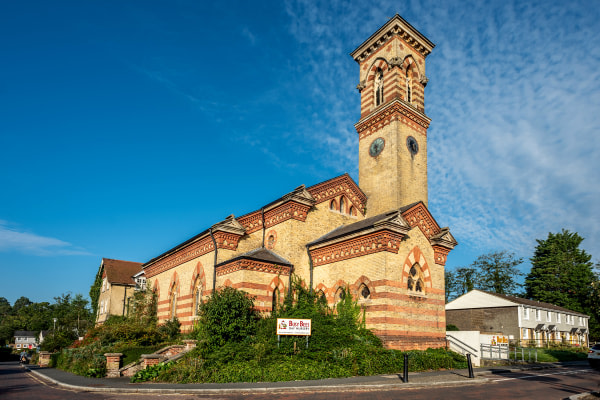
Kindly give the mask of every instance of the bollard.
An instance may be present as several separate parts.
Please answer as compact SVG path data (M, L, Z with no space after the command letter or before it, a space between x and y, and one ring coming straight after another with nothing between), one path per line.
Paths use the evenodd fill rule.
M467 362L468 366L469 378L474 378L473 368L472 364L471 355L470 353L467 353Z
M404 383L408 383L408 354L404 354L404 374L403 381Z

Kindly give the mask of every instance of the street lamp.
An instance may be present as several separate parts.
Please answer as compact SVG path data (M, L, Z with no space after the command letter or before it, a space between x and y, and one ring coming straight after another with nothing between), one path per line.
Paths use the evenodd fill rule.
M57 318L53 318L54 328L53 328L55 331L56 327Z

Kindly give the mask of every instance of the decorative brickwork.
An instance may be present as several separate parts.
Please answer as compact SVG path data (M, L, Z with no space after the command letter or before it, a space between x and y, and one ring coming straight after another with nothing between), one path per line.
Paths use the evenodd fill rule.
M359 135L359 141L376 132L386 125L393 121L401 121L426 137L430 121L427 117L413 109L407 105L396 100L388 104L385 108L357 123L355 127Z
M412 228L413 227L418 226L425 236L430 240L434 235L438 234L441 230L423 203L419 203L402 213L402 215Z
M262 214L260 210L243 216L238 219L238 221L246 230L246 234L250 234L259 230L262 229Z
M237 248L240 237L240 235L232 233L226 232L216 231L213 235L217 244L217 248L221 249L225 249L234 250Z
M362 256L382 251L397 253L399 244L403 237L400 233L383 230L338 243L325 246L311 251L313 266L318 266Z
M271 227L287 220L291 219L295 219L304 222L306 218L308 210L310 209L310 206L298 203L293 201L289 201L279 206L274 209L270 210L265 213L265 228Z
M254 260L242 259L237 260L220 266L216 268L217 276L223 276L239 270L245 270L276 274L280 274L284 276L289 276L291 271L291 267L267 263Z
M432 283L430 271L429 267L425 258L422 252L418 247L414 247L411 251L406 258L403 265L402 274L402 284L407 284L410 273L411 267L417 263L418 263L423 274L424 283L426 288L432 288Z
M147 278L150 278L162 272L208 253L214 251L214 246L210 236L206 236L201 239L192 243L176 252L144 268L145 273Z
M451 250L451 249L443 247L438 245L434 245L433 248L434 249L434 253L435 263L439 265L445 266L446 260L447 260L447 256Z
M317 204L322 203L343 195L351 202L361 215L364 215L364 210L366 201L366 197L363 193L349 176L346 174L330 180L329 180L313 186L307 189L314 198Z

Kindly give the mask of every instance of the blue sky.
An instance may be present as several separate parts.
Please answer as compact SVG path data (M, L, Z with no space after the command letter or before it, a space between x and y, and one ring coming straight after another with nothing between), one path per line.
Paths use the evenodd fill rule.
M228 216L248 213L303 184L311 185L346 172L357 180L357 135L352 125L359 119L358 66L348 54L397 12L437 45L427 60L426 114L433 119L428 133L429 207L441 226L449 226L460 244L449 256L448 268L469 264L480 254L495 250L509 250L526 259L531 256L537 239L565 228L584 236L583 246L597 261L600 256L600 188L598 174L600 167L600 50L598 46L600 9L596 1L446 1L207 2L199 1L23 1L0 5L0 239L0 295L12 302L23 295L34 301L48 301L64 292L87 294L102 257L145 262Z

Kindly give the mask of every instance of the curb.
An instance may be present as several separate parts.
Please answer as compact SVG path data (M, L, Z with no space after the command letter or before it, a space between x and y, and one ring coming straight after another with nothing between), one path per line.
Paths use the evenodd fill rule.
M117 393L144 393L167 394L236 394L285 393L318 392L343 392L366 391L380 391L391 390L410 389L435 386L439 387L454 386L464 386L487 383L490 380L486 378L474 378L467 380L444 381L440 382L404 383L393 383L387 384L383 383L365 384L327 385L303 386L273 387L231 388L209 389L193 388L159 388L137 387L126 388L108 387L97 387L81 386L64 383L24 366L26 371L31 373L43 380L48 381L61 387L79 391L94 392Z

